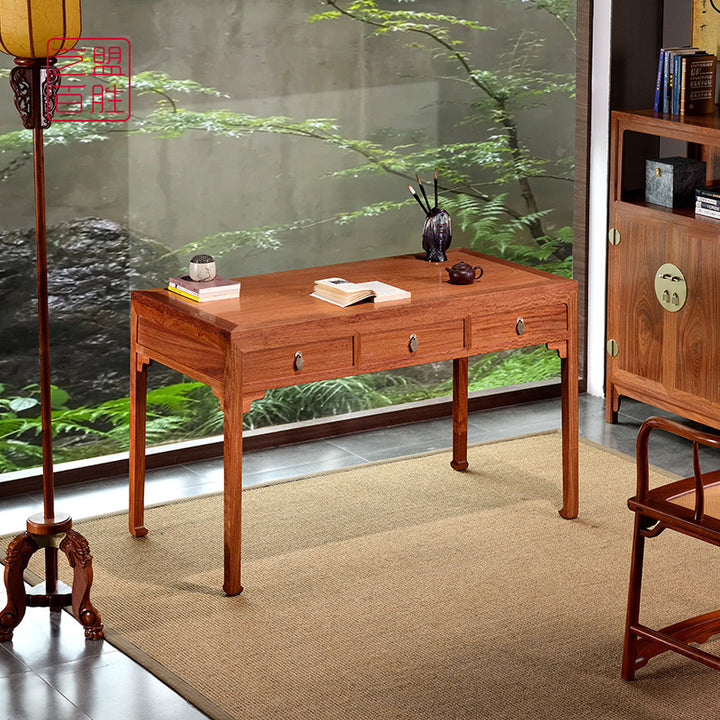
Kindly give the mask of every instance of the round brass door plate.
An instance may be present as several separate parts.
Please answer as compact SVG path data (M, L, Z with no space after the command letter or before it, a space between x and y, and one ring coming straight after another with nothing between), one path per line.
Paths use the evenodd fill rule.
M677 266L671 263L664 263L657 271L655 277L655 291L658 301L664 309L670 312L677 312L683 307L687 299L687 285L683 274Z

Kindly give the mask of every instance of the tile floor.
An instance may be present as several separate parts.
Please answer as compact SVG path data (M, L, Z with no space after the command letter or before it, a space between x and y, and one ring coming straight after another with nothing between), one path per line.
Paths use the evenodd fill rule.
M154 720L194 720L207 717L107 642L85 641L82 629L70 615L30 607L11 642L0 644L0 720ZM431 450L448 448L451 444L451 420L442 419L249 453L244 458L243 484L255 484ZM559 401L551 400L471 414L469 421L469 443L488 441L561 427ZM623 400L617 425L607 425L604 419L604 401L584 394L580 399L580 436L633 456L637 429L644 418L652 414L670 415L629 400ZM220 459L148 472L145 499L150 503L222 490L222 463ZM75 520L127 507L127 477L118 477L57 490L56 506L71 513ZM23 495L0 502L0 532L7 533L24 531L26 518L43 504L40 496ZM692 473L688 452L678 452L681 444L667 440L651 444L651 463L683 475ZM0 586L0 608L5 606L4 587Z

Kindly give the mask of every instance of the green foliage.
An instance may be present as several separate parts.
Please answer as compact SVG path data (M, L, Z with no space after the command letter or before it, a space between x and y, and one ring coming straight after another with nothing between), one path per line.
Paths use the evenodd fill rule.
M391 404L391 397L378 387L379 379L366 376L354 376L339 379L269 390L263 398L254 402L251 411L244 417L244 427L253 428L312 419L322 415L331 415L358 411ZM383 374L387 387L402 384L402 380Z
M560 359L557 353L544 347L538 347L519 351L500 353L498 357L484 356L471 365L469 372L469 391L471 392L517 384L523 382L533 382L547 380L559 377L560 371Z
M54 123L45 136L48 145L107 140L111 132L126 131L170 139L195 132L227 138L240 138L257 133L277 134L328 145L360 162L335 174L336 178L389 173L411 182L416 172L427 175L437 168L441 179L440 189L446 206L457 200L469 200L475 218L465 226L473 228L472 246L493 252L498 245L517 245L515 257L530 264L562 265L570 254L571 238L566 228L549 230L546 226L554 210L539 208L532 182L542 179L571 183L572 158L544 158L530 151L522 139L516 114L574 93L574 74L551 73L537 62L544 40L526 31L504 43L507 49L493 68L485 65L496 60L486 57L481 67L472 56L479 36L497 31L475 19L413 9L412 3L388 0L382 6L375 0L324 1L329 8L308 18L311 24L359 22L381 43L400 43L410 52L430 53L439 77L461 83L468 91L465 116L459 125L474 128L478 140L435 145L415 132L389 127L373 139L347 137L334 118L295 119L281 116L260 117L223 109L191 110L182 106L180 98L200 96L225 97L219 90L153 70L137 73L131 80L136 95L148 100L121 129L117 123ZM406 203L386 200L339 212L332 218L306 218L284 225L241 228L205 237L180 250L191 255L201 247L219 256L250 246L276 249L297 230L329 219L342 224L396 210ZM30 156L30 132L18 130L0 136L0 181L9 178ZM510 5L553 16L567 32L570 43L576 39L573 28L575 4L569 0L504 0ZM104 80L123 86L124 77L109 77ZM520 201L511 201L509 190L514 184ZM402 136L400 145L392 141Z
M66 403L71 399L64 390L52 387L52 408L53 454L55 463L127 450L129 442L129 397L104 402L94 407L69 408ZM40 412L39 388L34 385L23 388L23 394L9 397L0 397L0 473L37 465L43 457L40 442L42 427ZM214 425L208 418L208 408L195 397L200 388L206 389L201 383L187 382L149 391L147 397L147 442L151 444L188 437L188 426L203 434L209 429L217 430L217 417ZM221 413L217 407L215 415L221 418L218 426L222 427ZM0 394L4 393L4 387L0 385Z
M429 384L412 375L387 372L343 378L297 386L269 390L264 398L254 402L251 411L244 416L244 428L249 429L304 420L449 395L452 391L452 381L448 379ZM69 408L66 403L71 399L64 390L53 387L53 455L56 463L127 451L129 443L129 397L104 402L94 407ZM146 436L148 445L222 434L223 415L216 397L203 383L189 381L151 390L147 393L147 419ZM38 466L42 461L39 389L35 386L26 387L21 395L4 397L4 388L0 384L0 473ZM469 381L471 391L558 377L559 361L557 354L542 347L526 350L492 354L477 358L470 364Z
M500 195L480 208L476 199L465 196L446 203L446 207L457 224L464 230L468 232L471 239L470 246L501 258L527 265L531 265L562 276L571 277L572 271L572 257L569 253L572 243L572 228L559 228L552 237L548 235L540 247L518 241L518 230L528 223L548 214L541 213L517 219L507 219L502 208L504 196Z
M576 32L574 26L575 22L576 6L575 0L521 0L528 5L549 13L557 19L573 40L576 40Z

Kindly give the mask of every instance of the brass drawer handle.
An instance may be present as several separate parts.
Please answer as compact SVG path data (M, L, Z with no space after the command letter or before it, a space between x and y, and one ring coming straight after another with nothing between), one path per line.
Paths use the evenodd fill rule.
M294 369L297 371L303 370L304 362L303 356L301 351L296 351L294 358Z
M417 351L418 347L418 340L416 334L412 333L410 336L409 342L408 346L411 353L415 353Z

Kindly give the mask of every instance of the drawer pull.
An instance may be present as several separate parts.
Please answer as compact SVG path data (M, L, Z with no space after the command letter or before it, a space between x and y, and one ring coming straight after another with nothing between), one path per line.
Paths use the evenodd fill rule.
M410 336L409 342L408 346L411 353L415 353L417 351L418 347L418 340L416 334L412 333Z
M523 317L519 317L516 322L516 331L518 335L522 335L525 331L525 325Z
M296 351L294 358L294 367L296 371L302 370L304 365L304 361L303 356L301 351Z

